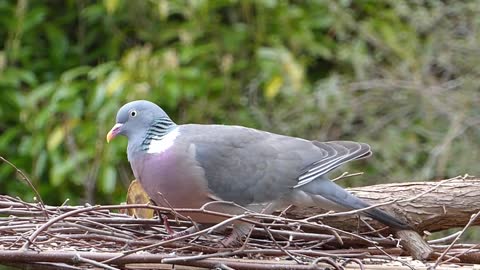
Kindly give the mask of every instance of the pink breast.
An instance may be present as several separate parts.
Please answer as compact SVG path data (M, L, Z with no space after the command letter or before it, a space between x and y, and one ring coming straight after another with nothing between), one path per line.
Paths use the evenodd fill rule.
M135 166L138 176L143 187L151 198L159 205L168 206L165 202L166 199L170 205L175 208L198 208L208 201L208 188L203 175L203 170L197 166L196 162L186 154L179 154L172 151L174 149L169 149L160 154L145 154L141 163Z

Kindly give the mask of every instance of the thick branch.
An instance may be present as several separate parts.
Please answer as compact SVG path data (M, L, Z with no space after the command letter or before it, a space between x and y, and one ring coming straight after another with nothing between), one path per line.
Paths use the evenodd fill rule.
M388 184L384 184L348 189L353 193L360 198L372 204L379 204L395 200L397 202L379 207L411 225L419 232L426 230L432 232L458 227L463 227L468 223L471 216L480 210L480 179L470 179L466 180L456 179L439 182L415 182ZM359 221L357 217L351 215L349 216L342 216L326 217L322 218L323 222L333 227L345 230L355 230L359 225L362 229L367 227ZM287 216L292 218L299 219L309 217L326 211L320 208L313 207L311 208L294 208L287 212ZM379 223L367 218L363 218L376 228L384 227ZM472 225L480 225L480 220L476 220Z

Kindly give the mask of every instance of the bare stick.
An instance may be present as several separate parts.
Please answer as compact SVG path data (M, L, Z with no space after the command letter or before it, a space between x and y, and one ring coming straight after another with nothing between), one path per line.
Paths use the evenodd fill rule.
M28 177L19 169L12 163L6 159L2 156L0 156L0 159L14 168L19 175L23 178L23 180L27 182L27 183L34 192L39 201L42 208L44 211L45 209L45 207L44 203L40 195ZM45 210L44 212L44 214L47 219L49 217L47 212Z
M91 265L105 269L112 270L121 270L119 269L114 267L98 262L94 260L89 259L81 257L79 254L76 254L74 258L74 261L82 262L84 263L91 264Z
M43 231L45 230L53 224L67 217L72 216L79 213L91 211L100 207L98 206L90 206L92 207L82 208L84 209L79 209L63 214L52 219L51 219L36 230L35 231L28 239L25 243L22 249L24 250L28 249L30 244L34 242L36 237Z
M460 238L461 236L466 230L480 215L480 211L473 215L472 216L469 221L455 239L448 247L437 259L433 267L434 270L439 264L441 264L442 259L454 245Z

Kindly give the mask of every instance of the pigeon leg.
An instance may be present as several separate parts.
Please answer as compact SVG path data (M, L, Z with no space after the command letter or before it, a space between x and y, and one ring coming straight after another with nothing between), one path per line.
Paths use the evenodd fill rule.
M165 240L169 240L173 239L187 235L197 232L202 229L206 228L206 226L201 224L196 224L196 226L192 226L182 231L176 232L172 230L169 226L169 225L165 225L166 227L167 232L170 234L163 239ZM168 226L169 229L167 229L167 226Z
M163 214L160 214L161 219L162 217L163 223L167 232L171 237L173 235L177 232L173 231L173 230L169 224L167 215Z
M164 240L169 240L177 238L183 236L191 234L197 231L197 228L194 226L193 226L179 232L174 232L164 238Z
M253 229L254 225L249 223L241 222L236 222L233 224L233 228L230 234L226 236L219 242L220 246L225 247L237 247L242 245L245 239L245 238L249 233L251 229Z

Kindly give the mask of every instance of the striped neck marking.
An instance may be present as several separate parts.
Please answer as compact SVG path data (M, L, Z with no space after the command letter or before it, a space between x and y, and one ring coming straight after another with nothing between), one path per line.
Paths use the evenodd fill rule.
M155 121L147 132L145 138L142 143L142 149L148 153L162 153L168 149L172 146L174 142L176 137L180 134L177 125L168 118L162 118Z

